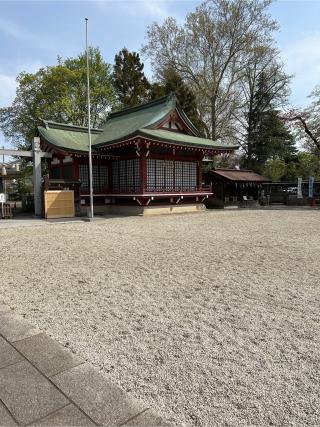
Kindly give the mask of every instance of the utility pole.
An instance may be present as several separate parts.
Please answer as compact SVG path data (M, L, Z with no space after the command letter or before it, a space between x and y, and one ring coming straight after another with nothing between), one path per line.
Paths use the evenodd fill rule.
M92 162L92 149L91 126L91 119L90 92L89 69L89 63L88 40L88 18L85 18L86 26L86 54L87 76L87 97L88 119L88 134L89 156L89 179L90 201L90 211L89 218L94 219L93 200L93 185Z

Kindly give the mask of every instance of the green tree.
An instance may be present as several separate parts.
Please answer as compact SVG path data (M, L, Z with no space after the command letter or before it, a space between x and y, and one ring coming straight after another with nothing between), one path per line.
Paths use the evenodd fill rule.
M150 85L143 71L144 65L140 60L139 54L135 52L129 52L127 48L123 48L119 53L115 55L115 61L113 69L113 80L117 98L121 108L131 107L139 104L148 99L148 92L150 88Z
M204 126L198 111L196 97L190 87L186 84L178 73L172 68L166 68L162 74L161 83L155 83L151 85L150 94L150 99L156 99L160 97L168 94L174 92L177 97L179 104L189 118L199 131L202 135L204 132Z
M0 127L6 136L18 147L30 147L31 141L37 130L37 126L45 119L85 126L87 125L86 78L86 56L84 52L77 57L64 60L58 57L58 64L42 68L35 73L20 73L17 78L18 86L16 96L11 107L0 108ZM115 101L115 97L112 84L111 67L103 59L99 49L91 47L89 51L91 102L91 110L92 126L97 127L102 123Z
M243 165L258 172L262 171L264 165L269 159L278 158L283 161L288 162L296 152L294 137L286 127L280 117L278 112L274 109L274 98L273 93L270 93L270 83L267 73L261 73L253 97L248 113L246 141L244 147L245 153L242 160Z
M260 173L264 165L269 159L278 158L286 163L291 161L296 152L296 149L293 136L285 126L279 116L277 111L271 110L260 114L255 125L255 130L252 135L250 145L251 143L251 158L249 162L245 156L243 159L243 164L248 167Z
M291 77L286 74L283 69L284 65L280 59L279 51L270 45L263 46L258 44L253 47L247 66L244 69L244 73L240 83L243 103L237 111L235 115L239 123L237 139L245 154L246 162L250 165L253 156L252 147L257 129L259 123L263 114L271 110L277 110L286 104L288 98L290 81Z
M302 151L297 154L287 166L287 171L285 179L290 180L295 180L299 177L302 177L304 179L308 179L309 176L314 176L318 180L320 180L320 160L318 156L316 156L312 153L304 151Z
M278 158L271 158L273 159L268 159L266 163L264 165L262 170L263 174L264 175L272 179L272 181L278 181L283 177L285 176L287 170L287 166L285 162L282 160Z

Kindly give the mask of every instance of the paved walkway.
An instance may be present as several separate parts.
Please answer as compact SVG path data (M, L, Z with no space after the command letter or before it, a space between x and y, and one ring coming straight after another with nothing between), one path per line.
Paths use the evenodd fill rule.
M142 402L134 399L118 387L110 382L91 366L17 315L6 306L0 303L0 426L7 426L25 425L32 426L162 426L169 425Z

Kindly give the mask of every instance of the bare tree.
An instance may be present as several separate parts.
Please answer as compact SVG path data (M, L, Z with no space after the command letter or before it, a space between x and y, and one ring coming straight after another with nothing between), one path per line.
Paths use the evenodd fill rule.
M172 67L191 85L197 97L201 117L205 124L207 136L216 139L220 137L232 137L234 130L234 111L239 107L239 82L243 77L243 73L250 55L250 50L257 40L266 43L270 40L270 35L276 28L276 23L268 16L267 9L271 0L207 0L197 8L195 12L188 14L183 25L179 26L174 18L168 18L162 25L155 23L147 30L148 42L143 48L143 53L151 59L153 69L156 75L160 75L163 68Z
M316 87L310 96L313 100L309 106L303 110L293 109L284 114L283 118L285 121L294 123L299 134L304 143L305 148L306 148L310 151L315 152L318 157L320 157L320 119L319 121L320 113L320 87Z

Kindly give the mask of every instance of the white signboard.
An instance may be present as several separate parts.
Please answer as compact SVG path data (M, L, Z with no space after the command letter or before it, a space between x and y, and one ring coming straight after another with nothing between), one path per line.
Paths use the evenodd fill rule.
M0 203L6 203L6 195L4 193L0 193Z

